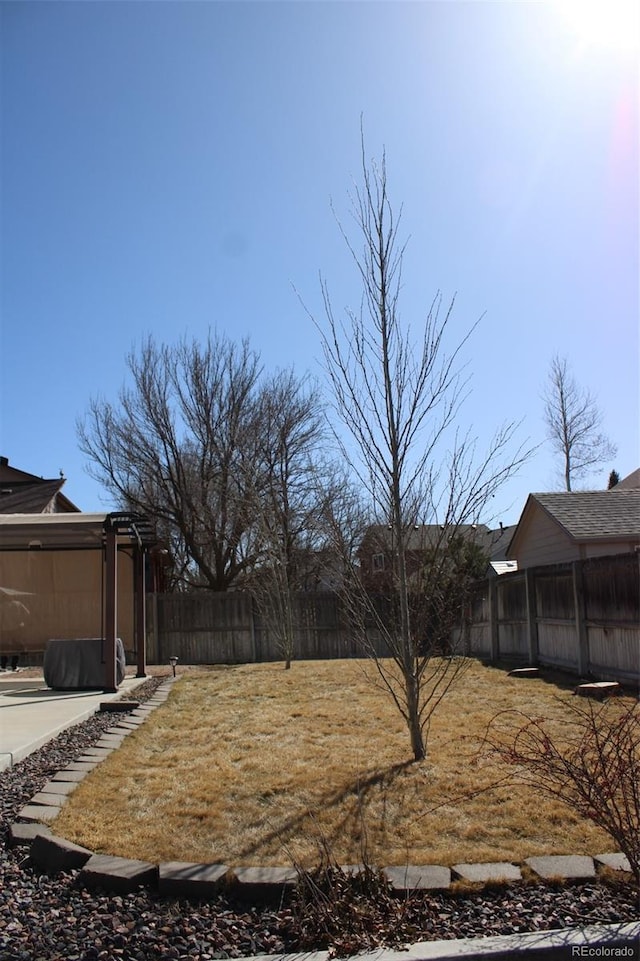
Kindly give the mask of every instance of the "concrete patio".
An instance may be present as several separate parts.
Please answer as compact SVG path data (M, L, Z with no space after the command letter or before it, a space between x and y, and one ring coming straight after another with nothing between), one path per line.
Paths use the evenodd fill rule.
M88 718L98 710L102 702L112 701L127 695L142 682L140 678L126 677L117 692L105 694L102 690L55 691L45 686L43 677L21 678L20 672L0 673L0 771L8 768L34 751L66 729Z

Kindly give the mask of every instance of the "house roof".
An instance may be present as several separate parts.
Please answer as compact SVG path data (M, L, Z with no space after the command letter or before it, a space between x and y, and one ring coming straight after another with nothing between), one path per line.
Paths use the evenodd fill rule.
M439 545L445 535L449 538L455 534L476 539L480 546L485 547L485 541L491 533L485 525L451 525L446 528L441 525L417 525L407 529L407 536L406 549L410 551L424 551ZM393 532L387 525L372 525L367 528L361 546L371 550L383 551L392 549L393 541Z
M640 490L640 467L617 483L612 489L616 491L631 489L632 490Z
M66 512L79 512L79 508L60 492L66 480L61 472L60 478L46 479L16 468L9 464L9 459L5 456L0 456L0 514Z
M9 463L8 457L4 456L0 456L0 483L4 483L10 481L41 481L43 477L16 468Z
M60 492L65 481L64 478L47 480L43 479L20 481L6 481L0 483L0 514L31 513L45 513L53 507L58 512L75 512L79 509Z
M529 495L517 529L510 546L510 553L513 548L524 520L537 505L562 527L571 538L578 542L601 540L627 540L636 538L640 544L640 490L619 490L615 488L608 491L539 493Z
M506 561L508 547L516 529L516 525L503 526L495 530L487 530L485 534L481 532L478 538L478 543L488 556L491 561Z

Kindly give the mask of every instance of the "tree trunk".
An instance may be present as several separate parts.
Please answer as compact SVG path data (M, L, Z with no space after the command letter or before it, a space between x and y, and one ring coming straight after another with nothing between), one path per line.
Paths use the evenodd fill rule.
M406 677L406 691L408 715L408 725L410 734L411 744L415 761L423 760L426 756L426 751L420 722L419 711L418 684L415 676L412 674Z

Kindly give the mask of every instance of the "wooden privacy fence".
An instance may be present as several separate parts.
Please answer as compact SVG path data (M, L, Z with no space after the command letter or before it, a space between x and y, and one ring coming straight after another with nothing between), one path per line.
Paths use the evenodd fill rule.
M622 554L530 569L489 579L479 584L472 604L466 632L466 641L469 652L490 660L510 659L534 665L550 665L571 671L582 677L593 677L640 682L640 558L635 554Z
M177 655L183 664L230 664L280 660L284 659L276 638L268 628L249 594L238 592L219 593L203 592L196 594L158 594L149 596L147 611L147 656L149 663L166 663L171 655ZM320 659L362 657L365 653L346 625L338 595L330 592L296 594L295 603L295 622L297 626L294 655L296 659ZM387 654L381 641L376 641L376 653Z
M555 666L583 676L632 681L640 681L640 576L638 555L627 554L532 569L479 581L464 631L465 652L486 659ZM187 664L228 664L283 660L283 654L248 593L150 594L147 613L149 663L166 663L172 654ZM294 656L298 659L360 657L367 653L350 632L337 593L304 593L296 596L296 622L298 626ZM368 640L382 657L387 653L380 638L372 631Z

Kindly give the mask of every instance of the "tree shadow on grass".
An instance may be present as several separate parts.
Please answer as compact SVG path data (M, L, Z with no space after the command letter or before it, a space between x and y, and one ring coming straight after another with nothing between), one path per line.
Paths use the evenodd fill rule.
M324 830L317 837L318 848L331 851L337 842L347 837L359 843L361 851L366 851L366 841L363 837L363 829L368 804L375 789L381 790L385 800L387 791L405 771L415 766L415 761L411 759L357 778L340 789L325 793L317 798L314 809L308 808L291 816L272 828L253 843L246 845L239 853L239 858L247 859L261 852L266 853L275 846L286 849L296 839L309 836L309 831L301 835L305 822L313 822L315 813L345 806L342 815L333 823L330 831ZM351 798L358 799L355 805L345 804Z

